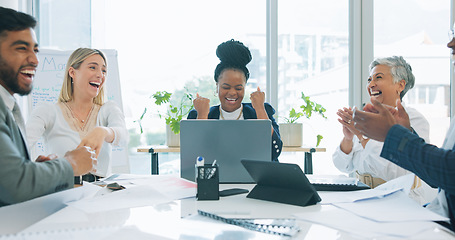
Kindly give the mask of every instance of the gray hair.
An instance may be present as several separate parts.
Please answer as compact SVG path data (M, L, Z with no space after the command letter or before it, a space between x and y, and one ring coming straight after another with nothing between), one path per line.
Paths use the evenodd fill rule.
M407 91L414 87L415 82L415 78L412 72L411 66L406 62L402 56L391 56L393 57L379 58L375 59L369 66L370 71L378 65L385 65L390 67L390 71L393 78L394 83L397 83L402 80L405 80L405 85L404 89L400 94L400 101L403 97L407 92Z

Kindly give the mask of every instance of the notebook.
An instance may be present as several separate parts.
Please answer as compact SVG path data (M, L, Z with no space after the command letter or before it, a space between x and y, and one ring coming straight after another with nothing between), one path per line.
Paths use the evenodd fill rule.
M225 218L215 214L202 211L198 209L198 213L203 216L209 217L216 220L226 223L242 227L251 230L271 234L289 237L292 237L301 230L295 219L245 219Z
M216 158L216 163L219 168L219 179L220 183L255 183L241 163L241 159L251 159L270 162L272 159L271 120L263 120L251 119L249 120L181 120L180 145L180 173L181 177L191 181L195 181L195 164L198 156L204 157L204 164L211 164Z

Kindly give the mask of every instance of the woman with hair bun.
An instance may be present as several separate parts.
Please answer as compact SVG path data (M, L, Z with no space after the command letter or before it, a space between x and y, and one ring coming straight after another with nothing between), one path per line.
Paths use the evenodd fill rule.
M265 102L265 94L258 86L257 91L250 94L251 103L242 103L245 93L245 86L249 77L249 71L246 66L252 59L251 53L247 47L240 42L233 39L222 43L217 47L216 54L220 61L215 70L214 79L216 83L216 90L220 101L220 105L210 107L210 99L197 95L193 102L194 108L188 115L187 119L209 119L232 120L255 119L270 119L272 123L272 144L271 148L272 154L272 161L277 161L282 149L282 143L279 132L279 128L273 116L275 111L271 105Z

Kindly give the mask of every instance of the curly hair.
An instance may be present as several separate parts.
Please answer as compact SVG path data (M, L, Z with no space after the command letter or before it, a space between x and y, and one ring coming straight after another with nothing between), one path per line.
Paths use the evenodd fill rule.
M242 71L245 75L247 81L249 77L249 71L246 66L252 59L251 53L249 49L241 42L232 39L222 43L217 47L216 54L219 59L220 59L220 63L216 67L214 77L215 82L218 82L218 79L223 70L228 69L237 69Z

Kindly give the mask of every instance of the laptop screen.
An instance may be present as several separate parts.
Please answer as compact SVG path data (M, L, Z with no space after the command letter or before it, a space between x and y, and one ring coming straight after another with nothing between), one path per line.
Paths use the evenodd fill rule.
M241 159L250 159L262 161L271 161L271 130L271 120L264 120L251 119L249 120L181 120L180 145L180 173L181 177L191 181L195 181L195 166L197 157L202 156L205 160L205 164L212 164L215 159L219 169L219 177L220 183L255 183L241 163Z

